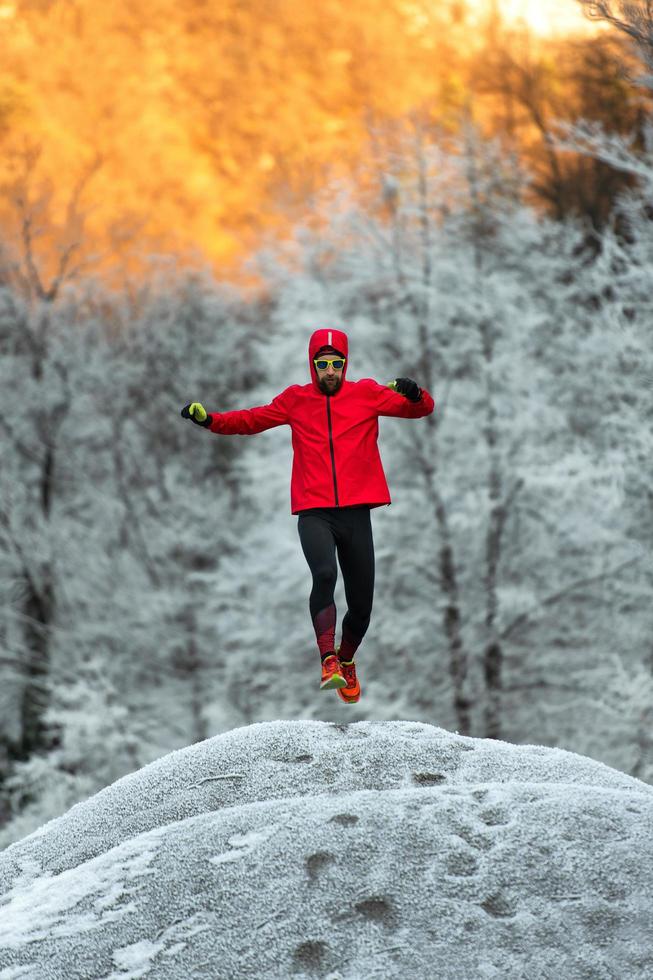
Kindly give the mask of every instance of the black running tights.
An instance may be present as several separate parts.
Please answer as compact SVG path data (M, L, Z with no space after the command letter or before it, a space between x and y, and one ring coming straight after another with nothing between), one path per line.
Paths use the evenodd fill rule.
M309 601L309 607L319 649L322 655L335 649L336 610L334 596L337 574L336 551L343 577L347 609L343 621L342 640L339 653L341 660L351 660L369 626L373 601L374 581L374 552L370 508L364 506L348 508L326 507L299 512L298 531L302 548L313 577L313 583Z

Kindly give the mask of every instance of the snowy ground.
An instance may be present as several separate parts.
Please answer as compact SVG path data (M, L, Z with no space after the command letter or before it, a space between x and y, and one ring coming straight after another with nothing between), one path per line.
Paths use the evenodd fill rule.
M344 980L397 977L448 980L577 980L633 980L653 977L653 788L604 765L561 750L466 738L417 722L360 722L348 725L285 721L257 724L232 731L167 756L117 782L0 854L0 980L175 978L326 978Z

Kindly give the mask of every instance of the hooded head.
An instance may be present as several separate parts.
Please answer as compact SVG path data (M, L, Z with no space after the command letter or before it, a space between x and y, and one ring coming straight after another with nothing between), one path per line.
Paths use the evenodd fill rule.
M342 331L334 329L318 329L311 336L309 343L309 370L314 388L322 394L325 394L319 383L313 359L320 353L324 353L329 358L340 355L347 359L348 355L348 339L346 334ZM346 359L342 372L342 383L346 376L348 362Z

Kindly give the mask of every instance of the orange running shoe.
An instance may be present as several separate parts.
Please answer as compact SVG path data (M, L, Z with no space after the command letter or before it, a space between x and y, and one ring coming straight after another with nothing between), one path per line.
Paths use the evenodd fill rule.
M339 661L342 674L345 680L345 685L336 691L341 700L346 703L355 703L360 700L361 690L359 682L357 678L355 665L353 659L349 662ZM339 646L335 652L339 653Z
M322 676L320 689L341 688L346 686L346 681L340 669L339 661L334 651L322 661Z

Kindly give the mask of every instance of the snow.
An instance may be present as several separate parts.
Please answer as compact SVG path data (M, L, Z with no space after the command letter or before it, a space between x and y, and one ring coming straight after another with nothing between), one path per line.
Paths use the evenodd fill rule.
M415 721L332 723L313 721L274 721L236 729L171 754L118 781L0 853L0 980L67 978L250 978L325 977L336 980L380 977L447 978L650 978L653 974L653 856L650 844L653 821L653 787L602 764L564 750L469 738Z

